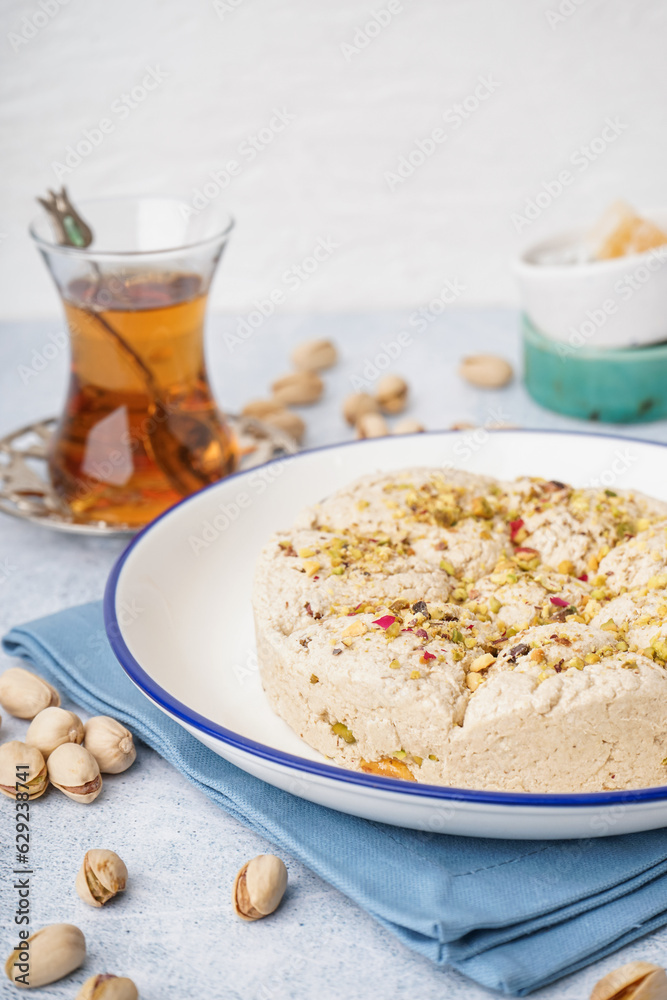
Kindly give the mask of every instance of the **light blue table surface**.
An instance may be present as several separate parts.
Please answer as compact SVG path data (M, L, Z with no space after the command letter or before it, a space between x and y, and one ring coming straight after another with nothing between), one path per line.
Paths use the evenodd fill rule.
M76 806L63 796L49 795L32 809L33 913L35 927L60 920L78 924L87 935L90 953L85 968L70 979L34 992L46 1000L74 997L76 984L95 972L110 971L134 977L144 1000L283 1000L392 1000L396 998L480 1000L491 995L455 973L439 970L403 947L373 919L289 857L291 892L277 917L248 926L235 919L228 903L233 876L244 861L271 846L228 817L155 754L141 747L138 762L129 772L108 781L105 795L90 807ZM412 312L360 315L274 316L238 344L238 317L211 317L207 341L211 378L222 406L235 411L248 399L266 396L270 381L289 370L290 347L305 338L331 337L342 355L340 365L325 374L326 392L322 402L300 411L308 424L306 447L352 438L340 412L341 399L354 388L352 379L371 380L387 354L401 352L388 368L403 375L411 386L410 414L432 430L465 421L481 426L502 423L525 427L597 429L667 443L667 421L615 429L567 419L545 411L529 399L518 379L501 391L481 391L464 384L456 374L458 360L468 353L500 353L520 369L517 313L499 309L454 309L433 319L418 333ZM3 632L14 624L101 596L108 571L124 544L119 540L67 536L0 515L0 626ZM66 383L67 349L58 347L61 320L0 323L0 434L61 409ZM112 847L126 860L133 881L125 898L99 912L86 907L73 892L73 880L85 850L93 846ZM667 931L663 931L539 993L540 1000L585 1000L597 978L618 964L640 958L667 964ZM12 947L11 915L4 906L0 923L1 959ZM22 738L27 724L3 714L1 739ZM10 836L11 811L7 799L0 806L0 843ZM6 854L0 864L2 888L11 886L11 860ZM0 671L12 663L2 656Z

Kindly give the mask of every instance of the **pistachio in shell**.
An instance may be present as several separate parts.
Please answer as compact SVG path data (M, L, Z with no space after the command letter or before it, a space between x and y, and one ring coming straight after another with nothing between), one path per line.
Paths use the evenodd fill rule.
M52 705L43 710L35 716L28 728L25 740L26 743L39 749L45 759L60 745L67 742L82 743L84 736L84 727L82 721L75 713Z
M235 879L232 899L235 912L242 920L251 921L263 918L274 912L280 903L287 887L287 870L282 860L273 855L260 855L243 865Z
M15 986L27 988L36 988L50 984L70 974L83 963L86 953L85 937L79 928L71 924L61 923L46 926L28 937L21 947L14 949L5 963L5 971L7 976Z
M597 982L591 993L591 1000L667 1000L667 975L664 968L658 965L642 961L634 961L613 970Z
M19 741L11 741L0 746L0 792L6 796L15 799L17 794L28 794L30 800L40 797L48 786L47 766L39 749ZM17 790L17 781L19 785Z
M136 751L131 732L115 719L108 716L94 716L84 724L84 747L93 755L102 773L120 773L129 768L136 758Z
M84 746L74 743L63 743L52 752L47 762L48 773L52 784L67 796L75 801L87 804L93 801L99 794L102 788L102 780L96 759Z
M112 974L106 973L92 976L83 984L76 996L75 1000L139 1000L139 994L137 988L131 979L124 977L119 977Z
M57 691L43 679L35 674L23 668L13 667L5 671L0 677L0 704L13 716L25 719L32 719L40 712L48 706L60 706L60 697Z
M94 907L101 907L110 899L125 889L128 876L127 868L121 858L113 851L101 849L92 849L87 852L77 875L75 885L77 893L83 901Z

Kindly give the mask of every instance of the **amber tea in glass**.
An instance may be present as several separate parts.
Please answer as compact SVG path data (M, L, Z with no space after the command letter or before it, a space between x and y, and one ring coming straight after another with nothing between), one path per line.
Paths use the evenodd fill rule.
M204 356L203 329L209 285L230 228L207 239L178 231L179 219L173 201L166 199L123 200L122 210L110 211L108 203L83 204L96 237L89 249L40 245L62 297L70 333L71 369L67 400L50 448L49 467L53 486L76 521L97 521L134 528L142 525L186 495L229 474L237 466L238 450L233 434L216 407L208 381ZM150 248L130 251L97 251L105 232L112 228L117 246L123 225L136 233L134 242ZM151 250L155 227L167 240L169 225L174 231L171 239L194 242L177 250Z

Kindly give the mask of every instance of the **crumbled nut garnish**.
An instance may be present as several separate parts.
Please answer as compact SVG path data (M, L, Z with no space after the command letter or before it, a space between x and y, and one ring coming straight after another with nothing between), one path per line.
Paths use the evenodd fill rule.
M475 691L484 681L484 679L482 675L478 673L468 673L466 676L466 685L471 691Z
M400 667L400 663L398 659L393 659L390 663L389 665L391 669L399 669Z
M531 651L530 646L525 643L521 643L510 649L509 662L515 664L517 657L525 655Z
M332 725L331 728L333 733L338 737L344 740L348 744L354 744L357 740L345 724L339 722Z
M343 650L339 648L335 648L332 650L332 654L335 655L340 655L343 651Z
M425 618L430 618L427 608L426 602L422 600L415 602L412 606L412 612L422 614Z
M412 670L410 674L410 679L414 680L422 678L421 677L421 672L418 670Z
M311 684L315 684L319 682L319 678L314 674L311 674L310 678L310 682Z
M491 653L485 653L474 659L470 665L470 671L477 672L484 670L496 661L494 657Z

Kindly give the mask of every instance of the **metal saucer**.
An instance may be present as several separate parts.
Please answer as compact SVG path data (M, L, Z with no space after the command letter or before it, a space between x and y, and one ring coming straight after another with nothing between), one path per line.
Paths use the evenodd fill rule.
M47 462L48 445L57 423L56 417L31 423L0 438L0 512L58 530L89 535L107 536L136 534L138 528L103 522L78 522L75 517L61 502L50 483ZM244 470L260 466L272 459L298 452L298 445L289 435L254 418L225 414L226 419L236 433L242 454L238 469Z

